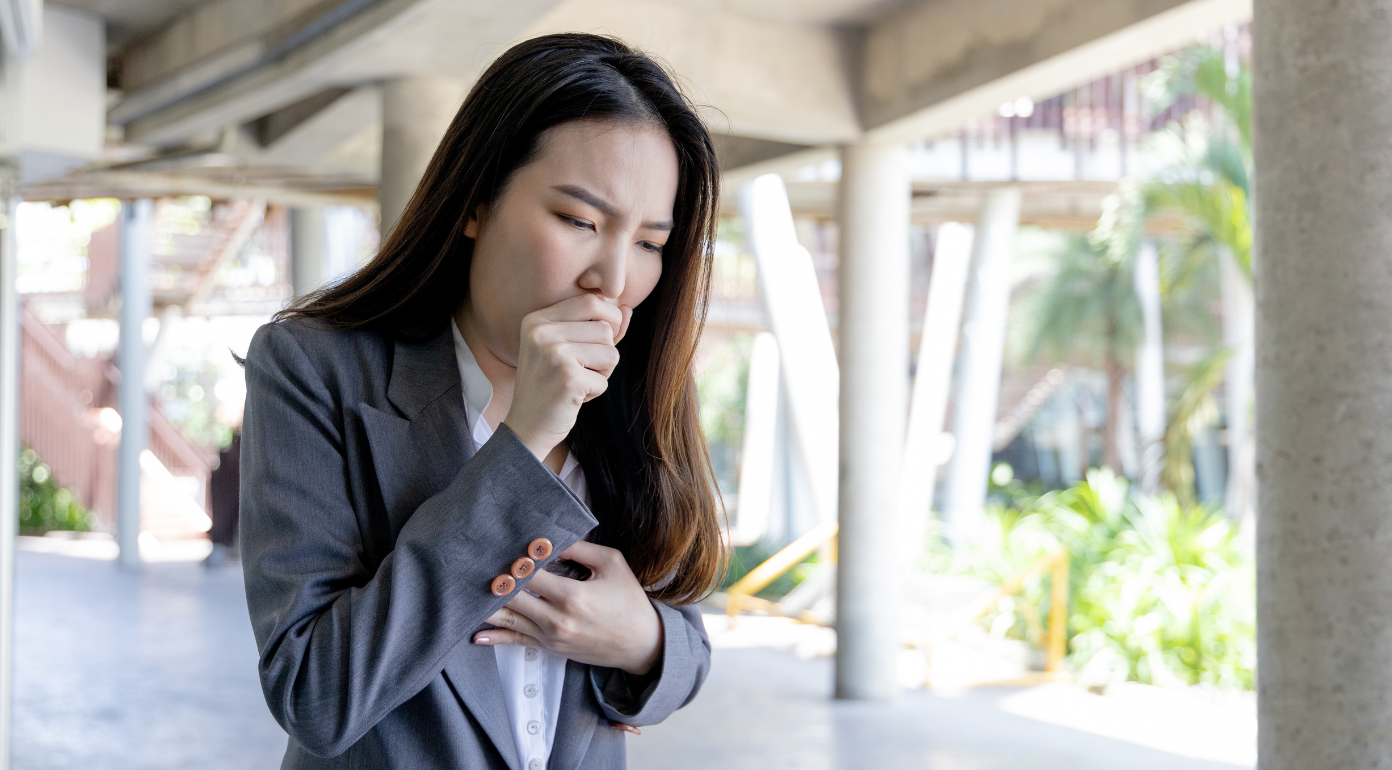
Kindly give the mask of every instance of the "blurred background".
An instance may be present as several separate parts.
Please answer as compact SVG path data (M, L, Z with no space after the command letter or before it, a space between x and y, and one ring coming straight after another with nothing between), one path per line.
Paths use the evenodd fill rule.
M11 762L20 768L272 767L287 740L262 703L236 545L237 445L245 383L233 356L290 299L346 275L373 256L475 76L513 41L559 29L612 33L665 59L715 133L724 179L712 299L697 366L702 419L729 520L730 573L704 606L716 656L712 677L694 704L628 742L633 767L1219 768L1256 766L1251 4L1235 0L957 2L953 0L533 0L504 4L454 0L4 0L3 142L10 291L18 296L11 367L17 373L18 535L14 553ZM838 609L874 614L869 626L838 627Z

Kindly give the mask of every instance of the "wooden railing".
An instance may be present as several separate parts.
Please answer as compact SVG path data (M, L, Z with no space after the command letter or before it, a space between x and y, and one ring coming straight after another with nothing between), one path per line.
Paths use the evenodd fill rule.
M119 418L114 409L120 373L109 360L76 358L65 345L27 310L21 310L21 337L20 440L38 453L61 485L72 488L82 504L92 512L96 529L114 531L116 511L116 477ZM206 509L211 457L187 440L153 404L149 414L149 450L175 475L199 478Z

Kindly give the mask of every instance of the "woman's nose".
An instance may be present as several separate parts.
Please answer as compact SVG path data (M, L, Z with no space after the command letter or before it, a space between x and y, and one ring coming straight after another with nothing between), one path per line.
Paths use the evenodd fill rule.
M591 291L597 291L602 297L613 300L622 295L625 286L627 263L626 256L621 246L605 246L597 256L581 277L580 284L582 288Z

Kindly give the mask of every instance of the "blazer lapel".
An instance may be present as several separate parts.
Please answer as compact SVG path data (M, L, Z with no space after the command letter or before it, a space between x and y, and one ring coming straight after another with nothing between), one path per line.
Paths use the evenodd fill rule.
M521 770L497 667L495 649L490 646L477 646L466 640L457 645L447 658L443 673L457 695L484 730L500 753L511 770Z
M362 403L358 408L371 450L374 471L391 526L391 539L420 504L449 484L475 450L468 426L451 331L445 326L442 333L421 342L395 341L387 397L397 414ZM465 639L447 656L443 672L457 696L484 730L512 770L520 770L493 648L473 645Z
M396 408L397 414L362 403L358 408L370 446L376 479L392 528L392 539L419 504L445 487L475 451L469 433L451 334L447 331L423 342L396 341L387 393L388 401Z
M589 667L568 659L560 707L560 712L550 758L547 767L551 770L575 770L581 763L599 722L599 706L593 702L594 697L589 679Z

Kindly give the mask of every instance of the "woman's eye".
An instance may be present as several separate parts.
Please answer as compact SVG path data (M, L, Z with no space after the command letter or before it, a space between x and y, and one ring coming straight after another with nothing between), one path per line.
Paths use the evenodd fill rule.
M640 243L640 246L651 253L661 254L664 246L654 243L645 241Z
M577 229L594 230L594 225L588 221L565 215L557 215L563 220Z

